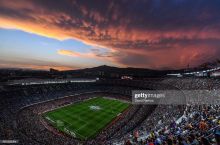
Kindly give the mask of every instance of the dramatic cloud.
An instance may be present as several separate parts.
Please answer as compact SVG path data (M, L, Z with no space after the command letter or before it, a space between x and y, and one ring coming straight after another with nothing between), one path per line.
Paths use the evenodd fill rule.
M111 58L111 61L124 66L147 67L155 68L159 69L164 68L177 68L184 67L190 64L194 66L220 57L220 5L220 0L166 0L168 1L160 0L125 0L121 1L117 0L55 0L20 0L19 2L15 0L0 0L0 27L7 28L14 28L41 35L58 39L64 39L71 38L80 40L88 44L109 48L109 52L100 53L95 50L87 55L63 50L58 52L59 54L66 55L107 59Z

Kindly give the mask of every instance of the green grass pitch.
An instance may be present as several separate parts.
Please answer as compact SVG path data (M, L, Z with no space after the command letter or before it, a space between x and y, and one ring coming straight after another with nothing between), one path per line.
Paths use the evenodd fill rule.
M78 138L82 140L86 140L86 139L95 137L99 132L100 131L104 128L116 117L127 108L128 108L130 104L117 100L106 98L98 97L91 99L87 100L74 104L73 104L56 109L55 110L44 113L43 116L49 123L59 130L72 136Z

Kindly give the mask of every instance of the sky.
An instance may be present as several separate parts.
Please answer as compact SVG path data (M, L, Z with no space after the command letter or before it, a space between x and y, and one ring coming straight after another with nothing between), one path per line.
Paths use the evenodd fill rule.
M77 69L82 68L93 67L101 65L107 65L121 67L132 67L158 69L175 69L184 68L188 66L193 67L209 61L219 59L220 53L220 0L127 0L30 0L0 0L0 68L17 68L46 69L53 68L61 70Z

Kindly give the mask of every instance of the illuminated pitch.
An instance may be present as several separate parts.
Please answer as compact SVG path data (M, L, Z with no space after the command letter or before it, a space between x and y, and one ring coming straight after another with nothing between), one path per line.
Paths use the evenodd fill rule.
M122 112L127 108L128 108L130 104L128 103L123 102L119 100L98 97L98 98L89 99L82 102L70 105L53 110L43 114L44 118L53 126L59 130L73 137L80 138L78 139L84 140L95 137L100 131Z

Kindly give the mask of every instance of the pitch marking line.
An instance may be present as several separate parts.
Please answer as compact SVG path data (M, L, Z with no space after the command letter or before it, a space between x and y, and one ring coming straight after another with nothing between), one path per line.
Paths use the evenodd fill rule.
M73 126L72 124L62 120L64 122L69 125L67 127L63 127L67 129L68 129L68 130L73 132L77 134L85 139L87 139L87 138L76 131L75 131L71 129L69 129L72 125Z
M83 122L85 124L83 125L77 129L72 131L79 135L85 139L88 139L86 137L78 133L78 131L88 125L90 123L88 123L80 118L81 117L76 116L66 112L67 111L63 111L63 113L71 117L73 117ZM67 128L68 128L74 125L72 124L62 120L64 122L68 124Z

